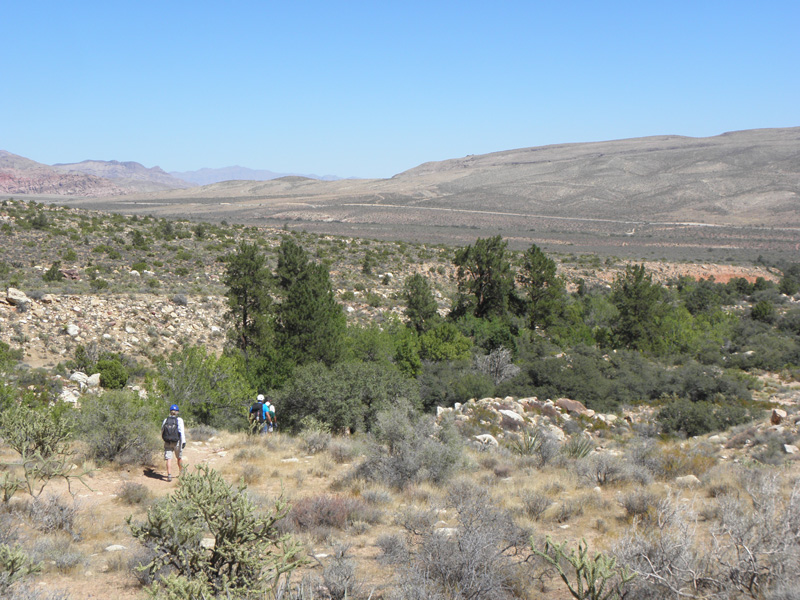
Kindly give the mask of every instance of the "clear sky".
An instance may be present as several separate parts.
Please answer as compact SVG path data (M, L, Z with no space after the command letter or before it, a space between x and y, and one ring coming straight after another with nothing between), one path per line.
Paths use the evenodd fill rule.
M0 0L0 148L46 164L86 160L130 160L172 171L238 165L257 169L322 175L388 177L424 162L531 146L669 134L702 137L734 130L800 125L800 4L799 0L546 1L302 1L76 1Z

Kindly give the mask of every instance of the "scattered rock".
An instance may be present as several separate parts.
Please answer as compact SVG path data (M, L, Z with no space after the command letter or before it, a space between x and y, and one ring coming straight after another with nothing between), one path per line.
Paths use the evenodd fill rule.
M694 474L690 474L685 476L677 477L674 480L677 485L684 487L695 487L701 485L701 482Z

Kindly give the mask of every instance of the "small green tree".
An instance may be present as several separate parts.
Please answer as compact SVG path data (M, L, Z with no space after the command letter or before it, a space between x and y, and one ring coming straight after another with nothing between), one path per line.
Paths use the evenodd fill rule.
M663 288L654 282L643 265L628 265L623 273L613 283L612 301L619 313L613 326L613 332L622 347L640 350L651 350L659 344L659 330L664 309L663 299Z
M49 282L54 282L59 280L64 279L64 275L60 270L60 261L55 261L51 266L42 276L42 280Z
M458 267L457 275L458 293L452 312L456 317L471 313L480 318L496 316L505 317L509 309L509 304L514 292L514 278L507 252L507 244L499 235L488 239L479 238L473 245L457 250L453 263Z
M225 597L231 599L262 597L284 585L293 571L304 564L303 547L288 534L281 535L275 524L288 513L288 505L280 498L268 513L259 515L243 484L235 488L225 482L219 473L203 465L181 478L176 492L150 509L145 522L135 525L129 516L128 521L133 536L153 551L154 559L143 567L155 580L151 588L153 597L184 599ZM207 537L214 541L211 545L204 542ZM168 575L161 575L166 568Z
M408 319L408 324L418 332L424 332L434 324L438 318L438 307L428 280L421 274L415 273L405 281L403 289L403 298L406 304L405 315Z
M234 428L241 415L242 409L255 394L255 390L248 383L237 359L233 357L223 355L219 357L209 354L204 346L191 346L172 353L167 360L162 360L157 363L159 373L158 388L166 404L178 404L184 414L202 424Z
M528 322L530 328L534 329L538 326L546 326L550 324L563 303L565 294L565 286L563 280L558 276L556 263L545 254L539 247L534 244L523 254L523 264L517 278L526 297Z

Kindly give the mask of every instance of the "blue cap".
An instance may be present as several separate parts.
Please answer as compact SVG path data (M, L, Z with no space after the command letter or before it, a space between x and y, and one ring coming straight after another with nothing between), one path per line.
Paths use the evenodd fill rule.
M179 411L179 408L177 404L172 404L174 405L171 405L169 410L172 411Z

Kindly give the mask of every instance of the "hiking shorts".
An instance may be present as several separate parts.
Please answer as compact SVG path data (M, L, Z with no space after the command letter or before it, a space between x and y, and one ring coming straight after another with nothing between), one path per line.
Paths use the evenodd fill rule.
M164 447L164 457L167 461L174 457L180 460L182 457L182 450L180 442L173 443L165 442Z

